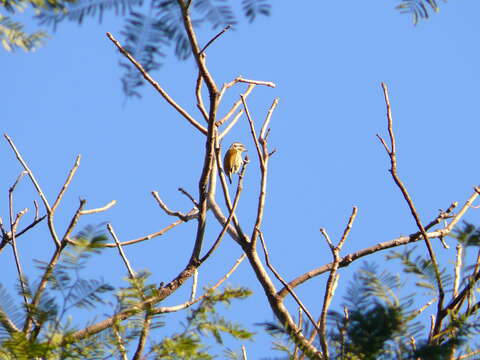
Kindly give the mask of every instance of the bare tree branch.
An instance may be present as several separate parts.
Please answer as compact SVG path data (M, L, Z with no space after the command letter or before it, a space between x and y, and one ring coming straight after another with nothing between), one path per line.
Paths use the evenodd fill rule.
M396 184L402 193L410 209L411 213L424 240L434 268L438 291L437 318L433 333L434 336L440 331L442 319L439 315L442 310L445 293L444 292L443 285L438 264L435 253L432 247L425 229L420 219L420 217L406 188L399 176L397 172L396 147L396 142L393 127L393 122L391 112L391 107L388 94L388 89L386 83L381 83L384 95L387 111L388 131L391 144L390 152L384 141L381 142L385 146L390 158L391 165L390 172ZM382 140L380 136L378 137Z
M4 136L8 142L15 153L17 158L23 167L27 172L39 195L43 202L47 212L49 228L53 239L58 249L60 246L60 241L57 236L55 228L53 224L53 214L49 203L40 186L33 173L28 166L20 154L12 140L6 133Z
M106 211L112 207L116 204L116 200L113 200L109 202L109 203L102 207L98 208L91 209L87 210L82 210L80 213L80 215L85 215L94 214Z
M113 238L118 249L120 255L128 271L130 278L133 279L136 277L134 272L124 252L121 244L111 224L107 224L107 228L109 232Z
M220 32L211 39L201 50L198 55L202 55L209 46L215 41L223 34L228 30L230 29L232 25L229 24Z
M376 252L411 243L421 240L422 233L417 232L407 236L403 236L362 249L342 257L338 268L346 267L354 261ZM301 275L289 282L289 286L293 288L302 284L312 278L331 270L333 266L333 263L328 263ZM445 212L443 212L434 220L424 228L427 230L437 225L452 212L457 205L457 203L453 203ZM451 231L448 225L446 227L439 230L433 231L427 234L430 239L448 235ZM289 294L287 290L288 289L284 288L279 291L277 295L282 298ZM467 201L466 205L473 202L476 198L479 195L475 192ZM452 221L459 222L456 214Z
M189 113L173 100L165 90L150 76L139 62L135 60L127 50L115 39L111 33L107 32L106 35L114 44L119 50L139 71L143 76L160 94L171 106L175 109L191 124L197 129L205 135L208 131L192 117Z

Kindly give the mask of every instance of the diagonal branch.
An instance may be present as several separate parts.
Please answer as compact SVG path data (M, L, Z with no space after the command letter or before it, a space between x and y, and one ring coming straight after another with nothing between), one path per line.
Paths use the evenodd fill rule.
M23 167L27 172L39 195L43 202L46 209L48 218L47 217L49 229L52 237L58 249L60 246L60 241L56 233L55 228L53 224L53 215L51 207L39 184L34 175L20 154L12 140L6 133L4 136L8 142L15 153L17 158Z
M115 39L111 33L107 32L106 35L114 44L119 50L139 71L143 76L160 94L166 101L184 117L187 121L205 135L208 131L192 117L189 113L173 100L167 92L150 76L139 62L135 60L129 52Z
M376 252L416 242L422 239L422 235L420 232L416 232L407 236L403 236L362 249L342 257L338 268L340 268L349 266L352 262ZM298 286L313 278L331 270L333 266L333 263L328 263L305 273L297 277L289 282L289 286L294 287ZM458 203L453 203L448 209L443 212L435 219L424 228L427 230L439 224L444 219L450 216L451 212L455 209ZM451 231L448 225L444 228L427 233L427 237L431 239L449 235ZM478 196L479 194L474 192L467 201L464 206L464 208L469 206ZM283 288L276 294L280 297L283 298L288 295L287 289ZM459 221L458 214L452 218L455 223ZM461 210L459 214L465 214Z
M307 316L316 330L317 332L321 332L316 322L310 312L293 290L283 278L280 274L271 263L265 240L264 239L263 234L260 230L259 235L263 249L267 266L272 272L275 276L282 284L282 285L286 287L291 296L292 296L299 306Z
M409 194L406 187L401 180L397 171L396 148L396 142L393 127L393 123L387 85L384 83L381 83L384 95L387 111L388 130L391 146L390 151L381 137L377 135L386 149L389 156L391 165L390 172L396 184L402 193L409 207L411 213L424 240L431 260L434 268L436 280L438 288L438 292L437 315L442 311L443 303L445 294L438 264L435 253L431 245L430 241L419 215ZM437 316L435 324L433 332L434 337L440 331L442 319L438 316Z
M200 51L198 55L202 55L208 47L222 35L232 27L233 26L229 24L220 32L211 39Z

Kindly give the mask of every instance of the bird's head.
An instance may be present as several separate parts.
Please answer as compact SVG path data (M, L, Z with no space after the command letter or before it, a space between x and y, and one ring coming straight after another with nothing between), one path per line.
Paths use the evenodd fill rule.
M248 151L244 145L242 143L238 142L234 142L230 147L231 150L234 150L241 153L247 151Z

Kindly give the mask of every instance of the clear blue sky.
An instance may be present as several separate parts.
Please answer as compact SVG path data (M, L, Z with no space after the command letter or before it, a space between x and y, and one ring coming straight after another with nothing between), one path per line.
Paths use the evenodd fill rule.
M384 102L380 82L388 83L398 144L398 168L425 224L454 201L464 202L479 181L477 161L479 123L479 72L480 4L473 0L441 3L441 12L413 27L410 17L394 11L395 2L302 2L302 6L286 2L274 2L271 16L249 25L244 21L236 31L227 32L208 51L208 64L219 85L241 75L247 78L276 82L276 89L257 87L247 101L258 125L275 97L281 98L271 122L270 147L278 150L270 161L269 186L263 230L269 245L271 259L287 280L331 260L331 255L318 229L323 226L337 242L355 204L360 210L342 255L416 231L415 224L401 195L390 178L388 157L374 134L387 135ZM118 65L120 57L104 34L107 30L119 39L123 21L111 14L101 24L89 18L82 27L69 23L62 24L45 46L33 54L0 52L1 74L1 131L10 135L34 172L52 203L78 153L82 155L81 166L58 212L57 226L61 234L78 205L78 197L87 198L87 208L99 207L114 199L119 203L107 213L83 218L80 225L111 222L122 242L154 232L174 221L160 210L149 192L157 190L172 210L189 211L189 201L176 190L181 186L196 196L204 138L174 112L150 86L144 86L141 99L128 101L124 107L120 81L122 70ZM154 282L169 281L186 264L194 240L195 222L176 228L163 237L125 248L134 269L150 269ZM180 103L195 115L194 88L196 73L192 60L177 62L172 55L154 78ZM245 117L224 142L242 141L252 151L238 214L247 230L253 225L258 187L258 164ZM233 307L229 315L255 330L252 324L273 319L265 298L245 262L228 283L248 286L256 292L252 298ZM242 252L227 238L217 253L200 271L200 286L215 283ZM0 216L8 222L8 191L21 169L4 138L0 143L0 162L2 166ZM24 268L33 269L33 258L48 261L53 246L45 232L39 229L19 241ZM106 250L102 256L92 259L89 276L102 276L116 286L123 285L122 276L126 273L116 250ZM300 296L318 314L327 274L298 289ZM29 207L37 196L26 178L16 192L16 210ZM261 337L246 346L251 359L272 355L267 339ZM7 249L3 254L1 282L10 288L15 281L13 261ZM361 262L341 271L340 287L332 307L340 303L342 290ZM455 245L450 238L451 250L438 249L443 266L451 266ZM189 285L165 301L165 305L179 303L188 297ZM202 30L198 36L204 44L214 33ZM479 224L477 210L471 210L466 219ZM238 92L232 91L223 110L238 98ZM207 233L213 239L219 227L215 223ZM174 319L166 331L175 331L178 325ZM372 259L383 266L383 253Z

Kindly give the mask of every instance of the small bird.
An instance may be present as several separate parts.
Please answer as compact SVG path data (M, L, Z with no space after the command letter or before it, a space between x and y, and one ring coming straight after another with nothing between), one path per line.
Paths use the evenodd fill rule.
M224 157L224 162L223 164L224 170L229 179L230 183L232 183L231 175L239 171L243 163L242 153L247 151L246 147L242 144L238 142L233 142Z

